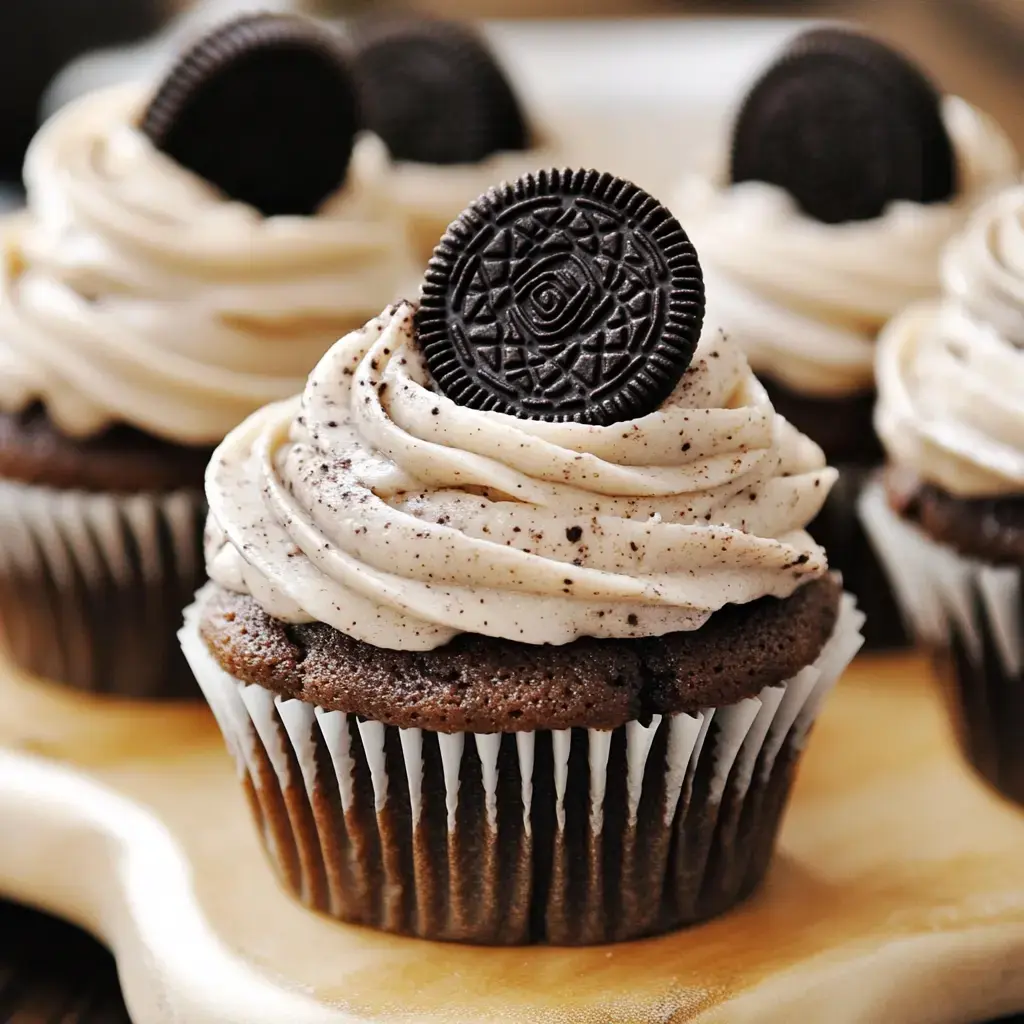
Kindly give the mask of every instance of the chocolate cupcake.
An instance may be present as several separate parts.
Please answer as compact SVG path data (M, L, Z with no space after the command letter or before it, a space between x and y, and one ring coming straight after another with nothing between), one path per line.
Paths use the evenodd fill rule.
M877 427L890 462L884 479L866 490L860 505L865 526L889 573L895 593L921 641L935 652L944 671L965 754L978 771L1005 795L1024 803L1024 598L1024 193L1019 185L985 204L948 248L943 262L944 295L942 300L909 308L886 328L879 342Z
M353 26L355 60L367 124L385 141L395 162L395 194L413 232L417 255L425 267L440 236L461 210L494 182L511 180L532 169L551 165L555 152L546 132L529 121L507 75L483 38L469 26L439 19L403 15L360 19Z
M301 387L307 371L334 341L393 298L415 273L404 226L387 198L387 157L378 140L356 135L356 96L344 51L332 35L299 18L263 16L236 21L198 42L153 93L133 86L95 93L63 109L39 132L27 159L28 211L4 227L0 313L0 621L7 646L22 669L83 689L149 697L196 694L175 638L182 605L202 582L203 472L214 446L250 412Z
M819 448L778 417L735 343L702 329L703 293L697 255L676 220L637 187L598 172L548 171L490 191L453 223L430 263L419 308L403 302L340 341L312 372L302 396L255 414L220 445L209 468L208 583L187 613L181 643L235 756L267 852L285 886L308 906L341 919L420 937L490 944L594 944L655 934L722 913L755 890L766 871L797 759L822 700L860 645L860 617L806 531L835 477Z
M797 38L752 86L735 119L730 157L716 174L688 176L676 195L674 210L685 220L704 258L709 319L743 344L779 412L820 444L840 472L840 481L811 530L867 613L866 641L869 647L897 647L907 641L890 589L856 518L856 497L883 457L872 427L875 338L884 324L907 304L938 295L940 250L979 201L1017 178L1018 162L1009 140L990 119L958 97L940 96L920 71L882 44L842 29L816 29Z

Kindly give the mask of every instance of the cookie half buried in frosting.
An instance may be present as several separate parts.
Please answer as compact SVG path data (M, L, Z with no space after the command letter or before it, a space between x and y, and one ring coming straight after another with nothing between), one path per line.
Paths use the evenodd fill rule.
M266 13L243 16L209 33L179 59L148 104L139 127L157 148L223 191L228 197L252 205L268 216L278 214L311 215L344 182L359 121L355 83L340 38L312 20Z
M885 480L866 492L860 505L864 522L889 573L900 604L919 641L937 654L948 680L962 746L973 767L1001 792L1024 806L1024 755L1019 738L1024 727L1024 368L1024 187L1016 186L985 204L948 248L943 263L944 294L941 300L912 306L888 326L879 341L877 427L889 460Z
M342 49L314 23L268 15L219 29L196 52L231 52L223 68L186 57L152 96L137 86L96 92L61 110L37 135L27 159L28 211L4 230L0 317L0 624L16 661L27 670L80 688L139 697L197 695L175 639L180 607L202 582L203 470L214 447L232 427L261 406L294 393L329 346L407 288L415 274L404 225L388 195L388 158L379 140L353 132L350 81ZM294 103L310 89L325 120L333 96L341 140L291 148L290 157L322 163L293 174L280 156L282 111L267 111L262 134L252 127L251 75L272 73L279 60ZM190 152L182 138L216 129L221 139L215 182L178 162ZM269 194L288 203L259 210L224 189L241 179L257 192L268 163L251 159L259 148L274 155ZM228 175L226 160L248 162L242 179ZM296 216L300 197L314 213ZM324 90L324 67L338 89Z
M544 128L532 124L504 68L479 33L468 25L437 19L404 15L364 18L353 25L354 61L368 126L384 138L396 161L396 196L411 225L421 266L425 266L446 227L468 203L494 183L515 179L527 171L552 163L555 147Z
M957 169L949 135L942 117L940 95L927 78L896 51L869 37L838 28L819 28L800 35L749 90L733 127L730 178L735 183L753 180L775 184L786 190L809 216L826 224L878 218L889 204L900 199L923 204L946 201L957 191Z
M955 96L942 97L919 69L883 43L842 29L828 28L800 34L752 86L733 124L729 159L711 173L686 176L671 207L685 223L703 258L708 319L742 344L779 412L822 446L842 475L820 520L810 527L868 613L868 646L891 647L907 644L891 590L856 517L856 501L865 480L878 468L883 456L873 428L875 338L887 321L909 304L938 294L940 251L980 201L1017 178L1020 166L1009 139L987 116Z
M632 268L668 267L685 250L689 293L699 294L700 267L681 227L637 186L595 173L544 172L558 203L536 203L538 181L530 178L483 196L461 220L464 229L488 209L504 224L534 228L535 246L487 256L485 274L508 293L477 304L468 283L482 262L474 233L454 227L440 249L449 272L427 278L429 338L418 334L416 306L402 302L338 342L313 371L301 396L259 412L230 434L210 462L207 561L212 580L187 612L181 642L238 763L279 878L304 903L344 920L428 938L494 944L607 942L654 934L722 913L756 888L766 870L799 751L824 697L860 644L860 615L827 570L826 554L804 532L835 480L819 449L778 416L735 343L700 329L700 301L687 306L694 347L658 368L671 379L664 394L646 388L652 362L679 350L674 324L660 317L663 275L639 272L631 282L638 322L625 347L632 359L615 388L637 384L634 407L619 405L612 423L571 422L575 391L551 387L541 364L609 341L596 326L617 313L606 288L580 294L575 276L618 282L624 268L587 242L572 200L601 217L595 194L627 197L637 225L660 225L640 243L624 224L606 229L645 251ZM472 369L476 326L495 328L495 342L538 357L534 416L497 411L491 393L441 384L429 347L462 346L460 374ZM493 367L488 389L525 389L509 379L519 359ZM501 206L505 194L534 196L535 210ZM560 329L538 336L525 329L555 322Z
M382 137L396 160L435 165L476 164L495 154L530 149L530 132L519 101L502 68L478 34L467 26L436 19L392 16L363 19L355 25L355 61L368 125Z

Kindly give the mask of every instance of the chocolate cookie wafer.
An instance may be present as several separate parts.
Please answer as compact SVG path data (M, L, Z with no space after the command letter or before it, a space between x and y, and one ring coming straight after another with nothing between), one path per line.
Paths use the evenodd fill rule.
M385 140L395 160L441 165L477 163L493 153L529 149L529 130L518 99L501 66L480 36L465 25L434 19L405 17L366 19L355 28L355 61L367 125Z
M924 74L898 53L877 40L841 28L816 29L797 38L751 88L735 121L730 174L733 181L761 180L786 188L806 213L827 224L876 218L894 199L933 204L950 198L956 190L956 166L952 146L942 119L939 94Z
M703 321L704 291L697 254L677 221L657 201L635 185L596 171L550 170L498 187L472 204L441 239L427 272L417 322L420 343L436 384L449 398L473 408L505 412L526 418L607 424L653 412L674 388L692 359Z
M342 42L329 28L299 16L258 14L240 17L201 39L168 73L144 113L140 128L158 148L232 197L254 206L267 216L279 214L309 215L344 182L359 121L356 90Z

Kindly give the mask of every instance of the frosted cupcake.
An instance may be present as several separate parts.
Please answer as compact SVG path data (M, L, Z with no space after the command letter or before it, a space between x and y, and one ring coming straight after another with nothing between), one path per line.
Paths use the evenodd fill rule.
M1015 179L1019 165L1007 137L989 118L956 96L941 97L918 70L880 43L836 28L799 36L752 87L735 121L729 166L717 175L689 177L681 186L673 209L685 220L703 256L708 296L708 319L741 341L779 412L820 444L842 475L821 519L811 526L868 614L867 644L887 646L902 642L900 620L887 585L855 518L856 495L882 457L870 422L874 401L873 363L877 331L904 306L939 293L939 253L978 202Z
M440 236L463 208L495 182L515 179L527 171L552 164L553 149L541 129L531 125L506 74L483 39L468 26L442 20L407 17L365 19L354 26L355 59L368 125L385 140L395 161L395 194L409 221L420 261L425 267Z
M299 390L309 369L339 335L364 322L411 279L407 235L387 196L387 155L377 139L356 136L354 89L335 39L304 20L266 16L234 22L198 43L153 94L133 86L97 92L60 111L38 134L27 158L28 211L4 234L0 313L0 617L6 645L23 669L83 689L139 696L171 696L195 690L174 639L181 607L202 581L203 471L213 447L251 411ZM337 132L326 142L319 137L328 118Z
M863 520L889 572L897 597L921 640L936 651L945 669L963 746L972 764L1000 791L1024 804L1024 587L1024 186L1015 187L983 206L948 250L943 265L943 300L911 307L888 326L879 341L877 428L889 458L885 481L870 488L862 499Z
M696 253L676 221L639 188L598 172L550 171L490 191L453 223L430 264L419 308L401 303L341 340L316 367L300 397L266 408L229 435L209 465L208 583L186 615L182 644L233 752L270 858L285 886L307 905L347 921L422 937L492 944L607 942L658 933L721 913L755 890L766 871L796 762L822 701L860 644L860 617L806 531L835 478L818 447L777 416L736 343L702 330L703 292Z

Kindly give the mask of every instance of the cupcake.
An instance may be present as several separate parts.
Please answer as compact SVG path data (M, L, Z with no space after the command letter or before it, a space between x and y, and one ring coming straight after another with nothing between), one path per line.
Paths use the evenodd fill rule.
M196 692L176 641L181 609L202 582L203 472L215 445L247 414L300 388L310 367L340 335L365 322L415 274L405 228L387 199L387 156L378 139L355 136L355 92L343 53L332 37L305 20L266 16L231 23L199 42L153 94L133 86L94 93L61 110L38 134L27 158L28 211L4 227L0 318L0 629L15 661L26 671L87 690L156 697Z
M866 490L860 505L865 525L890 575L895 593L921 641L936 653L946 678L964 751L974 767L1000 791L1024 805L1024 541L1024 186L1014 187L985 204L948 248L943 263L944 294L940 300L911 307L884 329L877 355L878 404L875 421L889 460L884 479Z
M593 944L655 934L721 913L755 890L765 873L796 762L822 700L859 646L861 617L803 526L818 512L835 477L819 449L776 414L736 343L702 330L703 290L697 255L677 221L639 188L597 171L544 171L489 191L452 224L430 262L419 307L402 302L341 340L314 369L302 395L253 415L220 445L209 467L208 583L186 614L182 645L234 754L266 850L286 888L308 906L346 921L426 938L489 944Z
M544 133L530 125L512 85L485 41L468 26L440 19L406 17L364 18L353 26L355 61L368 126L385 140L395 162L395 194L408 219L420 261L425 267L441 234L464 207L494 183L511 179L552 162L553 150Z
M841 476L821 516L810 528L867 613L867 646L894 647L906 641L890 589L855 516L856 497L883 457L871 424L874 395L873 363L877 331L907 304L938 295L940 250L982 198L1016 179L1019 164L1009 140L990 119L960 98L940 95L918 69L880 43L838 28L816 29L797 38L751 87L734 122L729 166L719 174L690 176L680 185L674 209L688 226L702 254L708 295L708 320L740 340L778 411L821 445Z

